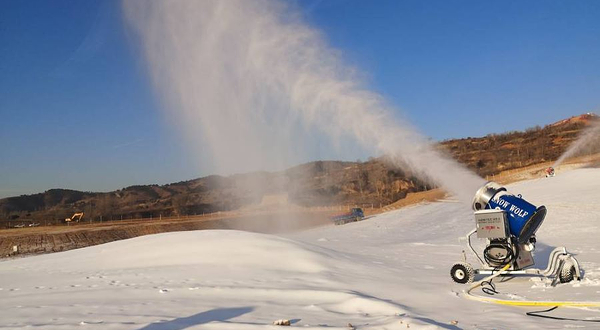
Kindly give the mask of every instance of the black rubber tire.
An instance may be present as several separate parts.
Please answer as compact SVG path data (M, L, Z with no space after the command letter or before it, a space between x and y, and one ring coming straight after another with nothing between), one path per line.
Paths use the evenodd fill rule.
M457 283L464 284L473 282L474 278L474 270L472 266L467 263L461 262L453 265L450 272L451 277L453 281Z
M576 274L575 266L573 265L566 265L566 266L562 268L559 274L559 279L560 283L568 283L574 280L575 272Z

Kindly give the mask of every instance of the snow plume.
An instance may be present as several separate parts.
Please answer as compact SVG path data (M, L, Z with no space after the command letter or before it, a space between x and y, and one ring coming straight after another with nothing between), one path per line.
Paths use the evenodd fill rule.
M454 161L440 154L428 139L403 120L393 116L394 112L380 95L367 89L353 68L343 62L338 51L327 45L321 33L304 22L300 10L288 2L265 0L246 1L242 0L220 1L200 1L124 1L124 17L139 35L153 82L163 99L167 116L174 119L191 140L202 162L210 161L219 170L228 173L291 166L307 148L303 141L318 138L318 142L335 146L350 144L376 155L385 154L399 166L430 182L443 187L468 203L484 181ZM200 148L211 148L208 154Z
M593 144L597 144L600 136L600 120L593 120L590 126L585 129L581 134L555 162L552 167L556 169L560 165L567 159L571 157L576 155L587 147L589 147ZM598 117L594 115L594 119Z

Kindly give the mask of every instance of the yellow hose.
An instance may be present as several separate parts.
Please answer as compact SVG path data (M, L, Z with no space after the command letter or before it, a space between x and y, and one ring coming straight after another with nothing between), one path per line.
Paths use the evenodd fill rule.
M489 303L514 306L544 306L551 307L555 306L576 307L600 307L600 302L571 301L543 301L521 300L508 300L485 297L477 296L471 294L472 290L480 286L482 282L491 280L501 274L510 267L511 264L507 265L498 272L487 277L473 284L469 289L465 291L466 298L473 300Z

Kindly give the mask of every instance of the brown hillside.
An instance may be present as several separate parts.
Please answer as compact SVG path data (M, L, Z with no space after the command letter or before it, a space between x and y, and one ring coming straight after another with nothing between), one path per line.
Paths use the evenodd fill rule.
M475 171L482 176L496 174L505 170L519 168L550 161L556 160L577 137L581 131L593 121L599 120L594 114L585 114L566 119L543 127L539 126L522 131L515 131L502 134L490 134L484 137L476 138L468 138L445 141L441 143L441 147L450 152L453 157Z
M5 226L18 222L59 222L75 212L84 212L87 219L110 219L188 215L234 210L253 205L259 207L266 196L283 195L285 202L298 207L353 204L364 205L387 205L402 199L409 193L431 189L401 169L392 167L381 159L372 159L366 162L319 161L297 166L281 172L257 172L224 177L216 175L164 185L149 185L133 186L107 193L98 193L56 189L36 194L0 199L0 220L5 220ZM440 143L439 148L483 176L499 173L504 170L529 166L557 159L587 125L598 119L595 115L585 114L560 121L544 127L536 127L520 132L510 132L502 134L491 134L484 137L449 140Z

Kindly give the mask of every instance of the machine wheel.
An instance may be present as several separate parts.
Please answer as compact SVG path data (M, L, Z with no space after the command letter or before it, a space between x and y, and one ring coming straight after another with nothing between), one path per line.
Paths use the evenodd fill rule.
M573 281L576 272L575 267L575 266L569 263L568 265L563 266L559 274L559 277L560 283L567 283Z
M450 274L453 280L457 283L465 284L466 283L471 283L474 279L474 270L472 266L467 263L461 262L453 265L451 269Z

